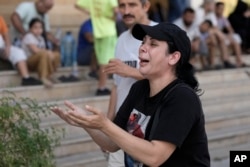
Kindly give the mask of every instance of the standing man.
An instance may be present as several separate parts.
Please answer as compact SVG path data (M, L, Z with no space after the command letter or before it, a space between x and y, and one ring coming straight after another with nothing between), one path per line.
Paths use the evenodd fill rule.
M85 12L89 13L93 27L94 37L94 47L97 60L99 67L99 80L98 87L96 93L96 95L108 95L110 94L110 90L106 87L107 78L107 74L103 72L105 65L107 65L110 59L114 58L114 54L115 46L117 38L116 26L115 22L117 11L117 0L78 0L76 3L76 8L80 9Z
M15 11L11 16L11 20L13 27L13 32L15 40L17 40L21 38L27 33L29 29L29 25L30 21L34 18L38 18L42 20L44 25L44 32L43 36L45 39L46 43L46 47L48 50L48 40L57 47L59 45L59 41L50 33L50 30L49 17L47 13L51 10L54 4L54 0L37 0L34 2L23 2L18 5Z
M138 70L139 66L139 58L138 53L139 47L142 42L134 38L131 33L131 30L136 23L148 25L156 25L156 23L149 20L147 13L150 7L150 3L149 0L119 0L119 10L122 15L123 21L129 29L120 35L116 46L115 55L115 59L111 60L105 69L105 72L109 74L114 74L114 84L111 93L109 108L108 113L108 118L113 120L118 110L128 94L129 91L132 84L137 80L143 79L143 77ZM124 167L124 157L123 152L121 150L115 153L110 153L109 158L109 163L108 167Z
M92 24L90 19L89 19L85 21L84 22L80 27L78 35L77 54L77 61L78 65L89 65L90 67L90 72L87 74L91 77L98 78L97 71L97 63L95 54L94 49L94 44L93 29Z

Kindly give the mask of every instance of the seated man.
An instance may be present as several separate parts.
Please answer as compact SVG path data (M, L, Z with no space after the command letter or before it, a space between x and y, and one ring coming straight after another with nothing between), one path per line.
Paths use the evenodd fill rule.
M193 63L194 59L196 54L199 54L200 37L199 26L195 23L194 18L195 20L195 11L191 8L186 8L183 13L181 17L173 22L174 24L178 26L186 32L191 42L192 55L191 63Z
M215 14L214 9L215 3L214 5L214 0L204 0L202 7L197 9L196 14L196 22L199 26L205 21L210 21L212 27L208 29L210 30L209 31L208 35L213 39L213 44L218 45L221 53L221 55L222 61L225 68L235 68L235 64L234 66L229 60L229 56L227 46L226 46L224 34L217 28L218 23ZM212 68L214 68L214 65L215 49L209 50L209 55L210 61L209 61L211 69Z
M97 78L97 72L96 74L97 68L97 63L94 51L94 46L93 41L94 43L93 33L93 29L92 24L90 19L87 19L81 26L78 35L77 55L77 61L78 65L90 65L90 71L89 76L92 77Z
M0 15L0 50L2 50L1 58L6 60L10 61L15 68L17 68L17 69L20 74L22 78L22 83L20 84L24 86L29 85L38 85L42 84L40 81L32 77L30 77L28 71L26 63L26 56L24 52L24 51L19 48L12 46L11 47L10 40L8 33L8 29L4 20Z
M48 12L53 6L55 1L51 0L36 0L36 2L21 2L17 7L15 11L11 16L11 20L13 27L13 34L15 38L19 39L23 37L28 31L29 29L29 25L30 21L34 18L38 18L42 20L44 24L44 28L45 30L43 34L45 41L46 46L47 50L49 48L48 43L49 45L48 40L57 48L59 44L59 40L54 37L50 32L50 28Z
M246 53L250 53L250 14L250 10L249 5L250 7L250 1L248 0L238 0L235 7L233 11L228 17L229 20L235 32L239 34L241 36L242 42L242 48Z
M233 50L236 55L236 63L237 67L244 67L245 65L242 60L242 53L241 46L240 46L242 41L239 35L235 33L228 20L228 19L223 16L224 10L224 3L222 2L217 2L215 6L216 6L215 11L218 23L217 27L225 34L226 44L231 45Z

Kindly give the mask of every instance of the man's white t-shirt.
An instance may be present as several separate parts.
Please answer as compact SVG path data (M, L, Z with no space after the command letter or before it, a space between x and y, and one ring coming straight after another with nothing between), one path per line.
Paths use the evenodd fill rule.
M115 58L119 59L130 66L135 68L139 68L139 48L142 42L142 41L136 39L132 36L131 31L130 29L121 34L118 39L115 51ZM116 112L117 112L125 99L132 85L136 80L136 79L129 77L122 77L118 75L114 74L114 82L117 87L117 95ZM152 26L158 24L155 22L151 21L149 25Z
M199 26L195 23L195 22L188 27L184 24L183 18L180 18L178 19L172 23L176 25L186 32L188 37L189 37L190 41L192 41L196 38L199 38L200 36Z
M21 20L23 27L26 32L28 32L29 28L30 21L34 18L38 18L42 20L44 22L45 26L46 33L50 31L50 27L48 14L44 14L43 18L42 15L38 13L38 12L35 6L35 2L21 2L17 7L15 11L19 16ZM11 29L13 32L15 37L19 37L20 35L20 34L13 26Z
M210 20L215 28L216 26L217 28L218 24L217 19L215 13L213 12L205 13L205 10L202 8L198 8L196 11L196 16L195 21L197 22L194 22L198 25L200 25L203 21L208 20Z

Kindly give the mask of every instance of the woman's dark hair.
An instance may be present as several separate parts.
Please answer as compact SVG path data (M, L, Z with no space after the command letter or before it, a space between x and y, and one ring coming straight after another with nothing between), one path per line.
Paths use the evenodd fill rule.
M41 19L37 18L34 18L30 21L29 25L29 29L33 27L34 24L38 22L42 24L43 27L43 23Z
M183 55L181 55L180 59L177 64L176 67L176 74L177 78L181 80L188 85L197 93L200 95L202 94L200 89L199 86L198 80L196 78L194 74L195 74L195 70L192 64L189 63L189 61L190 55L184 55L187 56L189 57L187 58L182 58L185 56ZM170 54L176 51L178 51L177 48L174 43L170 42L166 42L168 43L169 52ZM191 49L191 44L190 47Z

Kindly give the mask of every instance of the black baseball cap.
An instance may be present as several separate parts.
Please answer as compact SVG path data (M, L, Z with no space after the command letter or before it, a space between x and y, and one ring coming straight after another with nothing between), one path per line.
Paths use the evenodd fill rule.
M168 43L172 43L174 46L175 50L180 52L181 54L182 63L188 63L191 53L191 43L185 31L180 28L174 24L166 22L162 22L154 26L145 25L141 24L135 24L132 30L132 35L137 39L142 41L146 34L153 38L161 41L165 41Z

